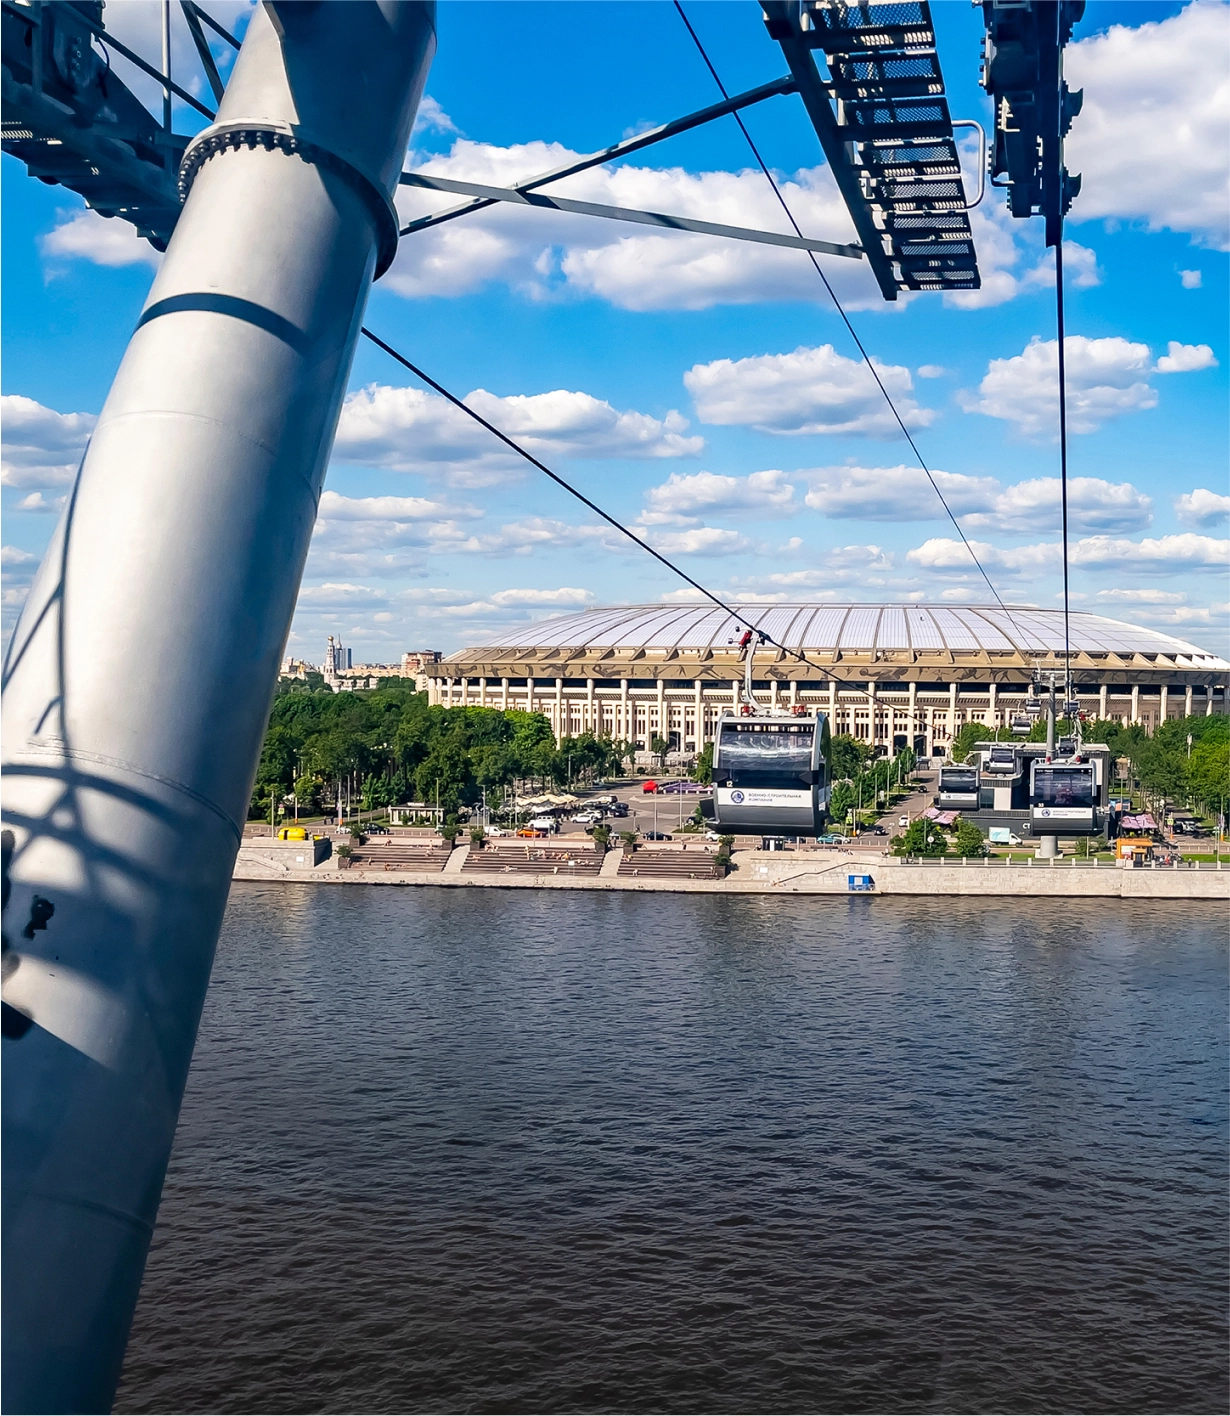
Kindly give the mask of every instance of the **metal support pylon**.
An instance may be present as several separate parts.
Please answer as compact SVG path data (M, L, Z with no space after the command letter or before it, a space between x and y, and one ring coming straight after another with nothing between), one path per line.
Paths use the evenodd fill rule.
M108 1410L120 1373L255 769L370 283L397 248L393 194L435 44L433 4L357 1L344 5L267 4L257 8L215 122L188 145L181 172L186 202L9 649L3 708L4 823L15 835L5 926L3 1408L17 1413Z

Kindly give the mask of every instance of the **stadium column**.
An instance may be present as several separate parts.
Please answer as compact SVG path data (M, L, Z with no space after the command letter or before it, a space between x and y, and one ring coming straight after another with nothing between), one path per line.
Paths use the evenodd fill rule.
M564 737L569 735L570 724L566 725L564 718L564 679L558 676L555 680L555 725L557 746L561 745Z
M703 681L698 679L694 681L694 701L695 731L694 735L695 749L697 753L703 751L706 741L706 727L704 719L703 688Z
M620 688L619 715L620 723L619 734L623 741L628 742L632 740L633 735L630 731L628 713L629 703L628 699L629 687L627 679L620 679Z
M1107 716L1108 685L1104 682L1099 686L1099 718L1104 721Z
M1160 700L1158 722L1162 723L1166 722L1168 718L1168 688L1164 683L1160 688Z
M582 729L599 736L595 720L594 712L595 708L595 681L592 677L587 679L586 716Z
M501 678L501 707L502 711L507 712L509 708L509 681L507 677Z
M1193 687L1190 683L1186 686L1185 695L1185 711L1184 716L1188 717L1192 716L1193 710Z
M344 6L271 3L255 7L216 120L188 144L181 169L186 201L11 643L3 707L5 824L15 832L8 937L4 966L3 1409L17 1413L109 1411L149 1246L237 849L370 283L396 254L397 220L392 199L435 44L433 4L359 0Z
M1133 725L1140 722L1140 688L1139 684L1133 684L1131 691L1131 715L1130 720Z

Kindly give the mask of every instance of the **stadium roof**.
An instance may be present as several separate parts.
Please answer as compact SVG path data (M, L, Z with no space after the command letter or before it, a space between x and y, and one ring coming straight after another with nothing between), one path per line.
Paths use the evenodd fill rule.
M554 617L503 633L497 642L449 655L444 664L523 656L538 650L589 658L604 651L727 655L746 627L760 628L789 648L827 657L904 659L980 655L1026 663L1063 655L1064 625L1062 610L1020 607L894 604L734 604L735 618L716 608L695 603L684 605L643 605L593 609ZM1178 668L1219 675L1230 669L1230 662L1166 633L1078 610L1070 615L1072 655L1087 660L1155 661L1158 656Z

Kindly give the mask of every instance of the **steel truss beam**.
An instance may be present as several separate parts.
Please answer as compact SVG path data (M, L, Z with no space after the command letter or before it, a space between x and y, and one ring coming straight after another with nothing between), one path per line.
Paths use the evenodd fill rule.
M417 173L402 173L400 180L403 185L468 195L483 199L481 204L485 206L500 202L578 214L777 246L857 259L864 254L858 245L840 245L820 240L707 222L678 216L554 197L540 192L487 186ZM401 234L424 228L418 223L411 223ZM469 209L478 209L475 202Z
M610 146L600 151L516 184L510 191L517 193L527 193L553 182L631 154L662 141L775 96L796 91L797 85L793 76L786 76ZM436 226L508 199L505 195L482 198L415 220L402 229L401 234L406 235ZM407 185L427 185L419 180L422 174L402 173L401 182ZM490 189L502 192L506 189Z

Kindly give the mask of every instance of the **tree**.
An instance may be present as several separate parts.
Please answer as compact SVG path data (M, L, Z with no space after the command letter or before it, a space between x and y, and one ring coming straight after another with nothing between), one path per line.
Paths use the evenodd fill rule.
M955 837L955 853L962 857L982 858L986 853L986 843L982 832L974 823L958 819Z
M605 850L609 844L612 832L612 828L608 825L603 823L594 826L590 832L595 842L601 849Z
M837 822L845 822L856 803L856 790L849 782L839 781L831 788L829 806L829 814L832 821Z
M865 743L847 734L837 734L832 737L830 743L830 780L837 781L845 779L854 780L860 775L870 755L870 751Z
M1223 803L1230 798L1230 741L1212 741L1193 748L1191 758L1187 765L1187 779L1191 795L1210 813L1221 812Z
M948 854L948 843L944 835L926 817L918 817L903 834L894 839L892 849L895 855L938 857Z
M713 780L713 767L714 745L712 741L707 743L695 760L690 775L693 780L704 785L711 785Z
M671 747L669 740L657 735L651 737L650 746L650 751L659 758L659 770L664 773L666 769L666 759Z

